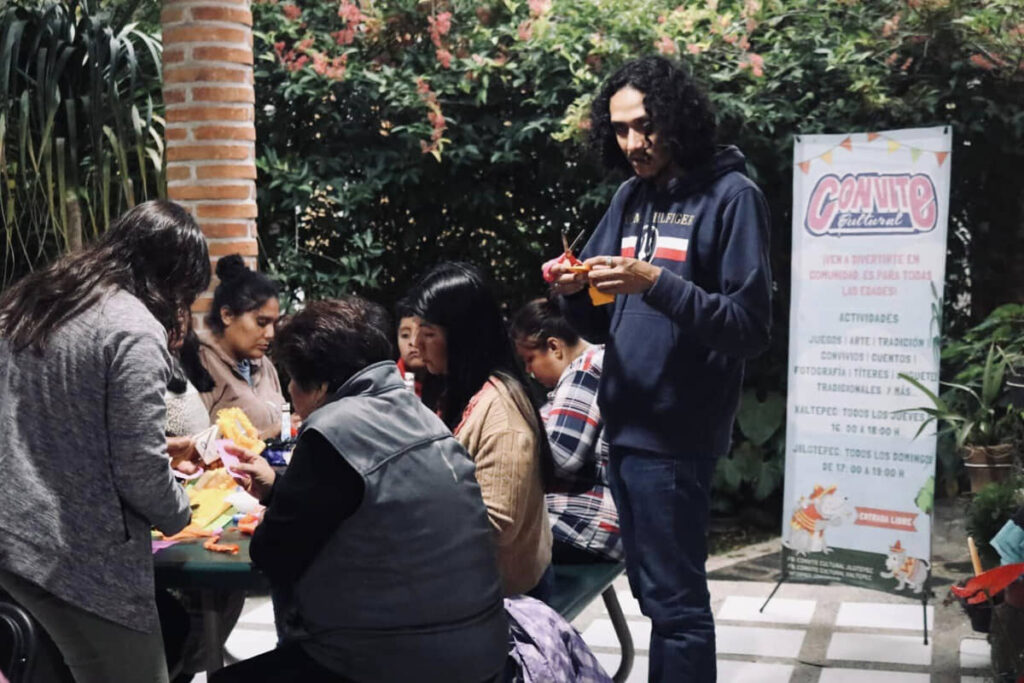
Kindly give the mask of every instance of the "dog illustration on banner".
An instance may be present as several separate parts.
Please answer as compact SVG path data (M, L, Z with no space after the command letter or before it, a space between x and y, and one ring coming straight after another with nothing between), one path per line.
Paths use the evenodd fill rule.
M896 590L900 591L906 588L912 588L914 593L921 593L930 570L930 562L920 558L908 557L906 551L902 546L899 539L895 544L889 548L889 553L885 562L886 571L879 573L882 578L893 578L897 580Z
M787 536L783 541L783 545L801 555L818 552L828 554L832 550L828 545L825 538L825 532L828 527L841 525L844 519L852 514L848 499L837 495L837 485L826 487L817 484L809 497L801 497L797 502L791 519Z

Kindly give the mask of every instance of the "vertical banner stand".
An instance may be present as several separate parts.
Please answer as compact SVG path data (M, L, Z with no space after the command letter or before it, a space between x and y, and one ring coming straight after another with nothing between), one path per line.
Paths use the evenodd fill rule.
M781 575L760 609L763 613L784 582L839 583L921 600L925 643L928 638L936 447L936 431L918 429L926 417L918 408L929 401L917 385L937 393L939 385L942 310L946 260L952 136L948 125L928 128L795 136L793 171L792 260Z

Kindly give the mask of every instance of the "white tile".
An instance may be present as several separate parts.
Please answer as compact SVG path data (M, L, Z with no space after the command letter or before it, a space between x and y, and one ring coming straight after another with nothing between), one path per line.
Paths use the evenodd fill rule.
M994 679L990 678L983 677L977 676L963 676L959 679L961 683L992 683Z
M237 660L248 659L264 653L275 648L277 641L277 635L274 630L258 629L252 629L236 626L231 633L225 644L225 650Z
M806 600L773 598L765 608L763 613L759 611L764 602L763 597L728 596L723 603L717 615L717 619L753 622L763 622L797 624L810 624L816 605L816 600Z
M269 625L273 626L275 624L272 601L268 598L247 598L240 617L238 623L243 624L256 624Z
M805 634L805 630L717 625L716 630L716 644L718 652L724 654L737 654L761 656L796 658L801 648Z
M821 673L817 683L930 683L931 678L930 674L923 673L900 672L841 668L825 668Z
M928 645L924 645L922 637L897 635L850 633L833 633L826 654L826 659L880 662L886 662L926 666L931 665L932 646L930 640Z
M960 666L964 669L989 669L991 666L991 646L986 640L979 638L963 638L960 642Z
M611 621L606 619L596 619L591 624L582 634L585 641L590 647L600 647L619 648L619 643ZM650 621L628 621L633 642L636 649L646 651L650 640L651 626Z
M789 683L794 669L794 665L754 662L746 662L731 660L717 659L717 683L750 683L755 681L759 683Z
M841 628L846 627L879 628L915 630L923 633L923 621L924 611L920 605L909 604L842 602L836 620L836 626ZM929 632L933 631L934 607L927 606Z
M638 602L628 590L624 591L619 591L615 592L619 601L623 611L626 616L643 616Z
M639 655L635 657L630 673L625 682L626 683L647 683L648 679L648 657ZM596 657L609 676L613 676L616 672L620 662L620 656L616 654L604 653L595 653Z

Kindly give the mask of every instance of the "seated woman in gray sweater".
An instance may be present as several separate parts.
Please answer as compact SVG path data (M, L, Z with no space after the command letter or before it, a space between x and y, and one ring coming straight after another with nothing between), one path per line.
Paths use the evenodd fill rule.
M150 527L173 535L190 521L189 499L171 475L165 439L165 392L170 373L168 334L178 334L189 307L210 281L207 244L196 222L179 206L162 200L140 204L117 220L97 243L19 281L0 297L0 504L0 586L26 608L51 635L78 683L167 681L167 671L154 597Z
M297 412L307 416L287 472L278 476L261 457L238 450L240 481L269 507L250 544L253 564L268 576L277 597L285 596L276 613L283 618L284 641L276 650L218 672L211 679L214 683L274 681L389 683L480 683L496 680L505 668L509 626L503 609L493 535L470 458L441 420L407 389L392 359L391 332L384 309L354 296L340 300L314 302L288 320L276 334L275 355L292 379L288 389Z

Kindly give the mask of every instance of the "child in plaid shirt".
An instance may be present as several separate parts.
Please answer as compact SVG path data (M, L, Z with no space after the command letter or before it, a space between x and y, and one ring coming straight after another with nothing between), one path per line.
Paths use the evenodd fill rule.
M563 317L557 305L544 298L527 303L512 319L511 332L518 353L532 377L551 390L548 403L542 412L555 466L555 488L545 496L554 538L552 558L555 563L576 563L620 560L623 556L616 507L607 484L608 445L602 437L603 423L596 401L604 354L604 346L587 344Z

